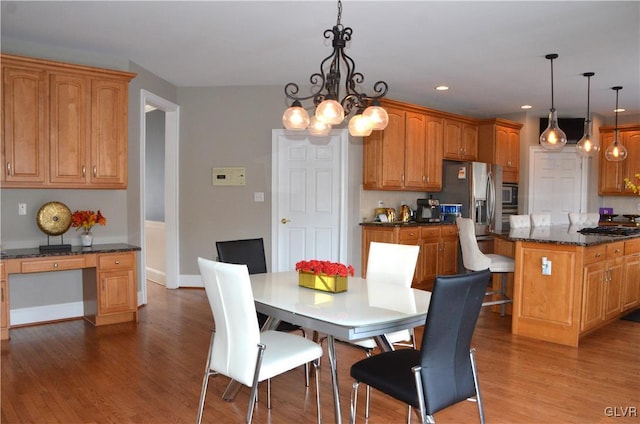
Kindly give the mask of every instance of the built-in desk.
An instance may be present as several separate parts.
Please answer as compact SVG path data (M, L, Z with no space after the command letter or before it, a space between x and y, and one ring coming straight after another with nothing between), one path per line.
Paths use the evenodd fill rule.
M138 247L126 244L103 244L90 247L73 246L71 251L55 252L41 251L37 248L3 250L0 259L0 339L9 339L10 321L9 317L10 299L8 282L11 274L21 274L75 270L82 270L83 299L84 318L97 326L138 320L137 309L137 270L136 251L142 250Z

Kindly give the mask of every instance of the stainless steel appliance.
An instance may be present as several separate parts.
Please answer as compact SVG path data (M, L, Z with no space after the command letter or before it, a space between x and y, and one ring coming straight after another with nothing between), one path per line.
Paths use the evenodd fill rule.
M456 219L462 215L462 203L440 203L440 221L447 223L454 223Z
M518 185L514 183L503 183L502 188L502 230L505 231L511 230L510 229L509 215L518 215Z
M444 160L443 165L443 187L440 197L440 203L458 203L462 205L461 212L463 217L471 218L475 224L475 233L482 250L490 254L492 250L492 237L488 234L492 231L500 232L502 228L502 167L498 165L479 162L458 162Z
M415 212L415 220L418 222L423 222L436 223L440 222L440 203L438 199L433 199L430 195L430 199L417 199L417 209Z

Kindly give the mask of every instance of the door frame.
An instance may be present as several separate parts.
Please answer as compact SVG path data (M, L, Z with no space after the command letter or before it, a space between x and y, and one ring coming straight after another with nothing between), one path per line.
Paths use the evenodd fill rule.
M328 136L332 138L337 137L340 147L338 150L340 154L339 160L340 164L339 201L338 256L338 262L347 263L348 241L348 176L348 170L349 134L347 129L333 129ZM279 230L280 220L278 206L278 195L282 192L278 175L279 165L279 140L283 137L291 136L296 138L305 137L307 142L313 142L314 138L309 135L306 131L299 134L292 134L292 132L282 129L272 129L272 171L271 204L272 208L271 215L271 272L284 271L288 270L279 270Z
M164 168L165 178L164 193L166 252L166 288L175 289L179 287L179 250L178 246L179 238L179 195L178 191L179 183L179 123L180 107L176 104L169 101L146 90L141 89L140 104L140 194L140 221L142 252L146 252L145 215L145 175L146 159L145 155L146 139L145 105L151 105L165 112L165 161ZM142 285L141 304L147 304L146 273L145 265L140 267ZM146 264L143 258L142 265Z

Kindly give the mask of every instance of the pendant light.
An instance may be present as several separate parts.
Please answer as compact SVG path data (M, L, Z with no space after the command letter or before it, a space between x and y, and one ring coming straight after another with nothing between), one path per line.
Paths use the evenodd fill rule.
M627 150L618 140L619 133L618 128L618 113L619 109L618 104L618 97L619 91L624 87L620 86L616 86L611 89L616 91L616 104L614 112L615 112L615 126L613 138L613 142L610 145L605 152L605 158L609 161L615 162L624 161L628 154Z
M540 135L540 143L542 147L548 150L561 150L567 142L566 134L558 126L558 122L557 113L554 104L553 68L553 60L557 58L559 54L549 54L545 56L551 63L551 107L548 119L548 128Z
M593 72L588 72L583 74L583 76L587 77L588 82L587 105L587 113L584 125L584 130L582 138L578 142L576 146L576 150L579 155L583 157L591 157L596 155L600 148L598 141L591 138L591 124L592 122L590 118L590 78L595 75Z

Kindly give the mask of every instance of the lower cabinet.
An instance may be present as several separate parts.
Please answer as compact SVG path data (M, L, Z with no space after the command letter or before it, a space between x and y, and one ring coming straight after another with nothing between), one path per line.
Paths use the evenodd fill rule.
M97 261L97 269L95 273L86 272L84 278L85 318L97 325L111 324L120 322L137 321L137 298L135 252L99 255ZM92 277L98 280L92 282Z
M640 306L640 239L625 242L624 274L622 288L622 311L625 312Z
M412 287L431 291L436 275L442 275L457 274L458 246L457 225L437 225L415 226L408 227L364 225L362 229L362 276L366 278L366 268L368 257L369 245L371 241L403 244L420 245L420 250Z

